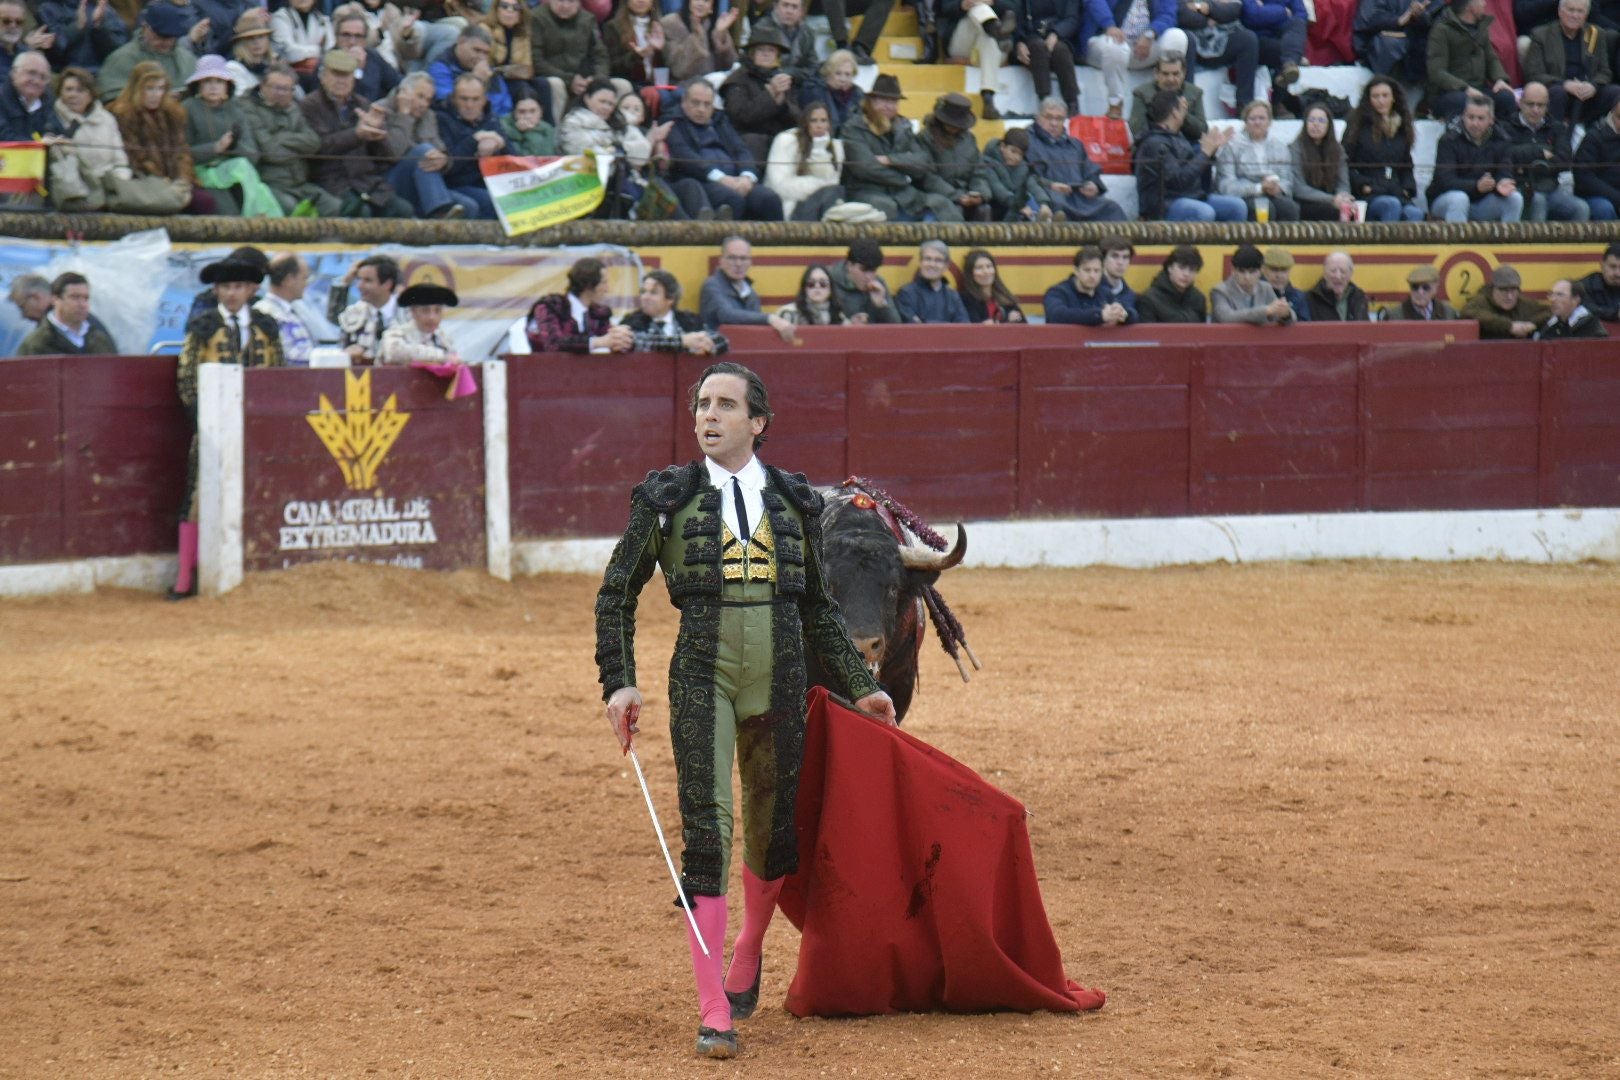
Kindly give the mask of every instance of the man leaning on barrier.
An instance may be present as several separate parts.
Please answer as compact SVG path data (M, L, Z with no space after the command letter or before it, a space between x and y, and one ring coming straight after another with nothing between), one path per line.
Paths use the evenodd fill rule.
M104 325L90 313L91 292L89 282L82 274L67 272L58 276L50 285L51 308L22 342L16 352L16 356L57 355L116 355L120 350Z

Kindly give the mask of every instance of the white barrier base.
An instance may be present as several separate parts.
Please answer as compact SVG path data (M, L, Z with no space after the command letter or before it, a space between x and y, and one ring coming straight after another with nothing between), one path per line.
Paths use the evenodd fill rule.
M91 592L100 587L130 588L151 591L165 591L174 583L178 561L174 555L140 555L123 557L109 557L63 562L0 567L0 597L20 597Z
M969 543L964 566L1017 568L1107 566L1139 568L1199 563L1328 560L1498 561L1540 563L1620 560L1620 509L1440 511L1095 520L994 521L968 523ZM521 574L556 572L600 574L612 551L613 538L514 543L514 571Z

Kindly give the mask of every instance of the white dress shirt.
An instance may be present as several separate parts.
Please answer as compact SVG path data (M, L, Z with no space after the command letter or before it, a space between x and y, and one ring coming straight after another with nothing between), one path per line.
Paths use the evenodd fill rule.
M235 325L238 336L238 352L246 353L250 337L250 309L246 306L233 314L222 304L217 306L218 310L228 327Z
M757 457L752 455L747 464L737 474L732 474L709 458L704 458L710 483L722 493L722 517L732 535L741 538L742 532L736 511L734 479L739 482L749 519L750 537L757 529L764 514L763 491L768 478Z

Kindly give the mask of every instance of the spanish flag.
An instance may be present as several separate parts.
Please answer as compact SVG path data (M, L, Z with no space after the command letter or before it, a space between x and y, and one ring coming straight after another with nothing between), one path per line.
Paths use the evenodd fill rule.
M0 142L0 194L45 194L44 178L46 173L46 146L38 142Z

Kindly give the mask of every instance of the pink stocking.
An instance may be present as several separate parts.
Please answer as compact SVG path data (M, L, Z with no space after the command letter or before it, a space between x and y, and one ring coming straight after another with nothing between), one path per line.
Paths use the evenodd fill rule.
M753 985L759 969L763 939L774 912L785 878L780 878L767 882L757 876L745 866L742 873L744 887L745 909L742 925L733 947L732 962L726 974L725 989L734 993L748 991Z
M706 957L689 925L687 933L699 997L702 1025L721 1032L732 1030L732 1023L729 1002L724 993L721 964L727 928L728 916L726 898L722 896L692 896L691 901L694 918L710 953Z
M194 522L182 522L179 526L178 557L178 571L174 591L178 594L186 594L192 590L193 574L197 559L198 549L198 525Z

